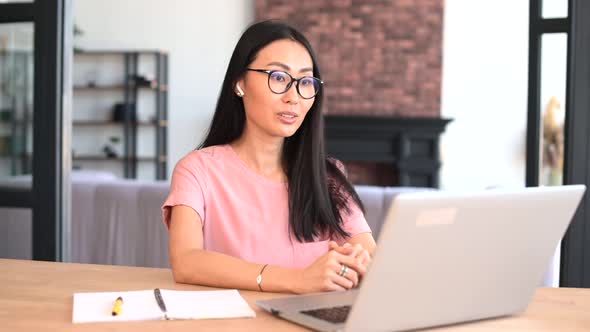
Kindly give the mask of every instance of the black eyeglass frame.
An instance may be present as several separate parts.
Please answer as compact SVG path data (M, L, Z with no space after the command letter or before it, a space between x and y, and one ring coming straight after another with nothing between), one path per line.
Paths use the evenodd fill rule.
M318 94L324 83L323 81L318 78L311 76L304 76L298 79L297 79L292 76L287 72L282 70L268 70L262 69L246 68L246 70L251 71L265 73L269 76L268 77L267 84L271 92L278 94L284 94L290 89L294 82L296 83L296 88L297 92L301 98L306 99L310 99L314 98ZM285 73L291 79L283 92L277 92L272 89L270 85L270 79L271 75L276 72ZM319 82L318 89L313 96L307 98L302 95L299 89L299 81L308 78L310 78L315 80L315 81Z

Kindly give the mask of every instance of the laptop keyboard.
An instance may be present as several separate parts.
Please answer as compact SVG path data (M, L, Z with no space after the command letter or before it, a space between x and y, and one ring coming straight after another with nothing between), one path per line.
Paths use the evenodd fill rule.
M313 310L301 311L301 313L320 319L328 321L332 323L344 323L350 311L351 305L346 305L348 306L343 306L327 308L315 309Z

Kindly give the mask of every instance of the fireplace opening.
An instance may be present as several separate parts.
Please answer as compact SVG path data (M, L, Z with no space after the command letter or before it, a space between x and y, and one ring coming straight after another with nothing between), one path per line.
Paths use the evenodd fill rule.
M342 161L346 169L348 178L351 183L355 185L391 186L399 186L398 170L392 163L363 161Z
M441 164L439 156L439 137L450 120L438 118L365 117L354 116L325 116L325 137L327 154L343 162L347 170L349 180L354 184L361 185L389 186L438 187L438 174Z

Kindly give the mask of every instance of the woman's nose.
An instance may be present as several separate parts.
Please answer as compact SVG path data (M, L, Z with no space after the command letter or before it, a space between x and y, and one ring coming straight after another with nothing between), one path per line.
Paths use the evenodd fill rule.
M289 88L284 94L284 101L287 103L298 103L300 97L297 91L297 87L296 86L297 82L294 81Z

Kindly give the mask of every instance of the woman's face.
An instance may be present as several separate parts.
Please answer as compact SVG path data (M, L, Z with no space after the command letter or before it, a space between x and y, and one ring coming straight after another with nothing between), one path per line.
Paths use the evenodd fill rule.
M263 134L275 137L285 138L293 135L301 125L307 113L313 104L315 98L305 99L298 94L295 81L286 92L282 94L273 93L269 87L269 74L262 72L246 71L244 77L236 83L244 92L243 100L246 114L246 131L252 133L253 130L258 134ZM297 42L285 39L272 42L260 50L255 60L249 65L249 69L280 70L286 72L296 79L306 76L313 76L313 63L310 55L305 47ZM300 82L300 91L304 89L304 83ZM273 79L279 80L283 78L273 76Z

